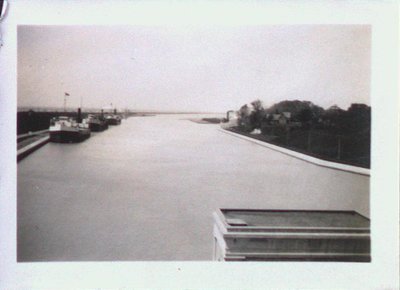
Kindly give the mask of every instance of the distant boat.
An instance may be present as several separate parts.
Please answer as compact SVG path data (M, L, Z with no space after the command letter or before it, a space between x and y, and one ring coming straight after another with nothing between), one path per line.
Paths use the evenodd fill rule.
M102 116L92 115L88 115L88 117L86 120L86 121L89 125L90 130L94 132L104 131L104 130L108 128L108 123L106 119Z
M107 115L106 117L106 120L109 125L120 125L121 123L121 117L115 114L111 115Z
M72 118L64 116L59 117L51 118L49 130L50 136L50 142L65 143L80 142L90 137L91 133L89 126L89 124L85 123L79 123Z

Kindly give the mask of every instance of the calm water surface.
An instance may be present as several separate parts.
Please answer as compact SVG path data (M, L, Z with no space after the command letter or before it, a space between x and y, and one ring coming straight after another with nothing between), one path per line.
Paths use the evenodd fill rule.
M18 261L41 261L184 260L211 260L213 251L212 212L221 207L241 208L354 210L369 216L369 177L321 167L302 161L218 131L218 125L193 123L187 119L189 115L161 115L153 117L132 117L121 124L101 133L93 133L91 138L80 144L60 144L50 143L18 163Z

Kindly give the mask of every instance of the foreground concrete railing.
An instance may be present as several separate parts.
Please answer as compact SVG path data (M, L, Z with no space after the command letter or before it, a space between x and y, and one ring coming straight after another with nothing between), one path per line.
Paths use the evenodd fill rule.
M17 151L17 161L19 161L31 153L44 145L49 142L50 138L49 136L44 136L46 137L41 138L30 144L18 150Z
M220 128L218 130L227 134L249 141L257 144L271 149L302 160L324 167L345 171L349 172L363 175L370 176L370 169L334 162L321 159L291 150L262 141L249 137L230 131Z
M214 220L214 227L213 231L214 241L214 252L213 256L215 261L330 261L353 262L371 262L370 229L370 220L354 211L304 210L280 210L258 209L219 209L213 214Z
M46 133L50 130L46 129L44 130L32 132L27 133L18 135L17 137L17 141L22 141L24 139L35 136L41 134Z

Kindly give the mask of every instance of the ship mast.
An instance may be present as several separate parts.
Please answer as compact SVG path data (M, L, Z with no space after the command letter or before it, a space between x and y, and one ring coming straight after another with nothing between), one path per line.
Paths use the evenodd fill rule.
M66 97L71 95L68 94L70 93L65 92L64 97L64 112L66 112Z

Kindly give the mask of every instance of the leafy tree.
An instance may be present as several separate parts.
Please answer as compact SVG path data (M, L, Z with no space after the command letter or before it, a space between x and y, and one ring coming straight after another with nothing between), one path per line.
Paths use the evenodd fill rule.
M253 105L253 110L250 115L250 124L254 130L255 127L256 128L261 128L261 123L265 117L266 115L262 102L260 100L256 100L251 103L252 107Z
M303 123L309 123L314 120L314 116L313 111L309 108L305 108L303 109L295 115L298 120Z
M263 111L264 109L262 102L258 99L252 102L251 103L251 104L253 107L255 111Z
M249 130L250 124L250 118L251 110L247 104L245 104L239 109L238 114L238 122L239 126L245 129L245 130Z
M324 128L334 133L344 132L343 131L345 125L346 127L347 122L347 118L346 111L342 109L336 105L334 105L330 107L323 113L322 117L323 123Z
M349 129L349 130L355 132L368 132L370 131L371 123L371 108L368 106L364 104L358 104L354 103L348 108L347 113Z
M316 105L309 101L302 101L296 100L292 101L286 100L275 104L266 110L266 112L272 114L277 113L290 112L294 119L298 119L300 121L298 118L309 121L310 120L314 121L319 119L324 112L324 109L321 107Z

